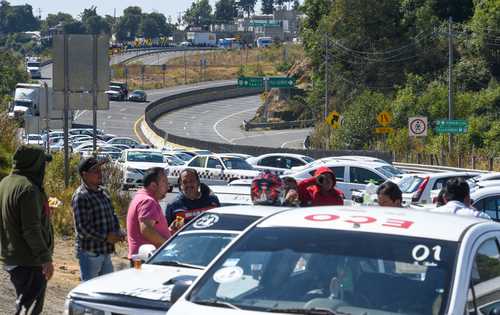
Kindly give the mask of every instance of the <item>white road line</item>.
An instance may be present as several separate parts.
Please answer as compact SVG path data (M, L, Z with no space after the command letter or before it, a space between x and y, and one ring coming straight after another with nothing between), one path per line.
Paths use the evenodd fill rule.
M305 140L303 139L294 139L296 140L292 140L284 142L281 146L281 148L286 148L287 145L291 143L297 142L301 142Z
M252 108L254 109L249 109L235 113L229 115L224 117L219 120L213 125L213 129L216 134L225 141L229 143L233 143L231 142L233 141L223 136L217 129L218 124L225 120L234 116L236 116L243 113L252 111L256 111L257 108Z
M124 108L120 109L120 112L123 112L127 110L127 108Z
M235 138L234 138L230 140L232 144L235 141L243 140L249 138L263 137L264 136L268 137L276 135L289 134L305 132L304 130L288 130L290 131L285 131L273 133L266 133L253 135Z

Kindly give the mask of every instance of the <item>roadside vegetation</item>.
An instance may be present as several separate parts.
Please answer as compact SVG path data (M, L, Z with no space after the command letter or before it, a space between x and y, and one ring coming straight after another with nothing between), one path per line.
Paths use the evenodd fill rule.
M334 130L324 123L318 124L312 136L313 147L335 149L364 149L391 150L398 161L415 160L417 156L427 163L431 160L440 164L463 165L471 166L472 156L477 156L482 164L496 160L495 168L499 168L500 142L500 41L500 2L495 0L473 1L434 1L430 0L414 1L373 1L368 9L365 1L357 0L335 1L331 0L305 0L302 10L306 15L302 28L302 36L311 71L306 74L311 86L304 101L318 120L322 122L325 100L325 62L327 53L329 62L328 73L329 105L328 112L335 110L344 116L344 126ZM439 135L430 129L427 137L412 140L408 135L408 117L427 116L432 128L435 120L448 118L448 17L453 16L452 31L453 41L452 85L454 101L452 118L468 120L469 127L466 133L453 137L453 145L448 147L448 135ZM374 129L379 126L375 116L383 110L390 112L394 118L389 126L395 129L389 136L376 134Z
M164 72L162 65L144 65L144 81L141 73L143 65L139 63L133 63L126 65L113 65L113 79L127 81L131 89L155 89L183 84L189 84L204 81L234 79L240 76L271 76L284 75L293 64L304 58L304 52L302 46L298 45L276 45L263 49L239 49L198 52L194 53L190 52L186 53L186 59L182 56L171 59L166 63Z

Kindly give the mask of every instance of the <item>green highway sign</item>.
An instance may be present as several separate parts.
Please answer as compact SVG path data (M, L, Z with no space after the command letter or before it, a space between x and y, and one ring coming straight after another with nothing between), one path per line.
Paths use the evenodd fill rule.
M255 21L250 21L249 26L254 27L278 27L280 26L280 22L279 21L269 20L253 20Z
M436 133L452 133L457 134L462 133L466 133L468 129L468 124L466 120L437 120L436 123L436 127L435 129Z
M238 80L238 87L249 88L263 88L264 86L264 81L263 77L240 77Z
M268 80L268 87L271 88L293 88L295 85L295 79L290 77L269 77Z

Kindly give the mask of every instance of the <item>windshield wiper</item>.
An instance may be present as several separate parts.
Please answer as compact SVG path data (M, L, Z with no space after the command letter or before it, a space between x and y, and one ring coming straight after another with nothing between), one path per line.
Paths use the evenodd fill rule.
M160 261L158 262L152 262L152 264L164 266L169 266L182 267L196 269L200 269L200 270L204 269L204 267L183 263L176 261Z
M311 308L307 309L301 308L273 308L265 310L268 312L281 313L301 314L308 315L349 315L348 313L338 312L335 311L330 309L322 308Z
M190 301L196 304L211 306L227 308L229 308L237 310L241 310L240 308L228 302L222 300L216 299L209 299L205 300L202 300Z

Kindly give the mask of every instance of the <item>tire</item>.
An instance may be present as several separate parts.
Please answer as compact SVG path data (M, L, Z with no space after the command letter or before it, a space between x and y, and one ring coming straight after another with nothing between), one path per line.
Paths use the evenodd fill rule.
M128 186L130 185L122 184L122 190L124 191L128 191L130 187Z

